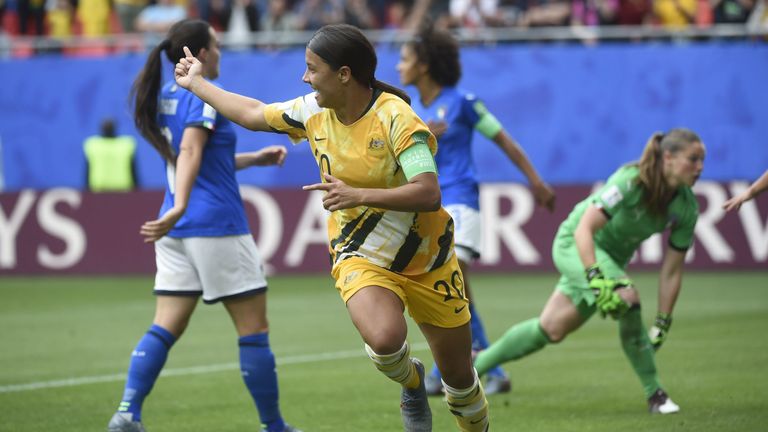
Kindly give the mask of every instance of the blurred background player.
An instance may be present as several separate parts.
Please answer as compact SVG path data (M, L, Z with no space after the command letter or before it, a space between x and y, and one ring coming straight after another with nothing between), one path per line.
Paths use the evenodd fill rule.
M329 211L328 228L334 279L352 320L365 343L366 352L378 370L401 386L401 415L406 432L432 431L432 417L424 385L424 364L410 357L404 311L406 307L429 343L433 355L443 373L447 403L461 431L488 431L488 404L472 365L470 321L460 269L453 249L453 221L440 204L441 198L434 159L437 141L409 106L406 93L375 79L376 51L361 31L352 25L325 25L312 36L305 53L306 67L303 78L316 92L285 102L267 105L258 100L224 91L200 78L202 66L190 53L176 65L176 82L189 89L228 118L252 130L288 133L293 140L309 140L324 182L305 186L305 190L324 190L323 205Z
M295 428L285 424L278 406L278 387L274 356L269 345L266 300L267 285L260 256L249 230L234 170L256 165L282 164L287 151L281 146L268 147L256 152L235 154L236 136L232 123L172 80L162 84L162 53L173 63L184 55L182 48L187 47L200 58L202 78L213 80L219 76L220 54L216 32L205 21L185 20L174 25L164 40L152 50L143 69L134 84L136 127L166 161L168 183L159 219L147 222L139 230L145 241L155 243L157 270L155 282L156 310L153 324L133 351L122 401L108 425L109 432L144 431L141 421L142 404L152 388L166 360L169 350L184 332L201 295L206 305L222 301L233 321L239 337L240 368L246 385L257 407L264 432L297 432Z
M458 42L448 31L436 29L430 24L426 24L415 39L402 45L400 61L397 67L402 85L415 85L419 97L413 101L412 106L417 115L426 122L438 140L438 152L435 158L439 175L443 204L453 219L455 226L455 249L464 278L466 293L470 301L471 323L473 350L487 349L488 342L480 316L475 307L468 274L470 264L480 256L482 231L479 207L479 187L472 155L472 142L475 129L499 146L507 156L525 175L530 185L536 202L550 210L554 209L555 195L552 189L544 183L520 146L503 128L499 122L474 95L466 93L455 87L461 77ZM487 372L485 390L487 394L510 392L511 387L509 379L501 367L496 367ZM436 364L426 379L428 395L437 395L442 393L441 377Z
M623 350L642 384L650 413L676 413L679 409L662 388L657 375L654 352L660 348L669 334L674 306L681 288L685 253L693 243L695 226L698 216L698 204L691 188L702 173L705 149L699 137L692 131L680 128L666 133L656 133L648 141L639 162L623 166L611 176L602 188L578 204L560 226L553 244L553 260L562 276L539 317L522 322L509 329L503 337L478 354L475 363L478 373L482 375L501 363L518 359L533 353L551 343L557 343L576 330L597 311L619 320L619 333ZM644 330L638 292L627 277L626 266L642 242L653 234L662 232L670 227L669 244L659 273L658 312L649 333Z
M768 188L768 170L762 176L749 186L749 188L740 194L728 200L723 204L723 208L727 211L738 210L744 202L748 201L756 197Z
M112 118L106 118L101 122L100 134L88 137L83 144L84 152L86 159L86 182L88 189L94 192L126 192L135 189L137 185L136 166L136 140L130 135L117 136L115 123Z

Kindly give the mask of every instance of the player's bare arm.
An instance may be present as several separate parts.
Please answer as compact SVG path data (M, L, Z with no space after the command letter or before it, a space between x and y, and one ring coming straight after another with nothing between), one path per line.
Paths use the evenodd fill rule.
M272 131L265 119L263 111L265 104L259 100L223 90L203 78L202 73L202 63L190 52L188 48L184 47L186 57L179 60L175 67L174 73L175 79L178 85L189 90L201 99L210 105L227 118L240 125L251 130L260 131Z

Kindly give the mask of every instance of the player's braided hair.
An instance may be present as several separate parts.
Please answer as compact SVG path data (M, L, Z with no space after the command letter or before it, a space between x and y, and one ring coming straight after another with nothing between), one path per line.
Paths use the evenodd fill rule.
M663 165L663 156L665 152L674 154L696 142L701 142L699 136L691 130L683 128L675 128L666 133L656 132L649 139L645 147L640 160L636 163L639 169L638 182L644 190L646 206L651 213L660 216L666 215L667 207L676 191L668 186L664 178Z
M317 55L334 70L338 70L343 66L348 66L354 79L363 85L394 94L410 104L410 97L402 90L380 81L375 78L375 72L377 64L377 57L374 47L361 31L357 27L346 24L334 24L324 26L315 33L307 44L308 49Z
M209 46L211 40L210 31L210 26L207 22L199 20L182 20L171 27L166 38L151 51L143 68L133 84L131 92L131 98L134 108L134 122L139 132L160 154L168 163L175 164L175 157L172 147L162 132L157 122L158 108L158 96L162 82L162 61L161 56L163 52L173 66L184 55L182 47L187 46L195 56L203 48Z

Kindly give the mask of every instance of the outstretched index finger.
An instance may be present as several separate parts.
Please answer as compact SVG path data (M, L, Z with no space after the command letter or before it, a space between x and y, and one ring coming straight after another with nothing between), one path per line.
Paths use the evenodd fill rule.
M189 58L191 57L195 57L192 54L190 49L186 46L184 46L183 49L185 56Z
M330 190L330 189L332 185L329 183L315 183L317 184L307 185L303 186L302 189L307 191L314 190L322 190L326 191Z

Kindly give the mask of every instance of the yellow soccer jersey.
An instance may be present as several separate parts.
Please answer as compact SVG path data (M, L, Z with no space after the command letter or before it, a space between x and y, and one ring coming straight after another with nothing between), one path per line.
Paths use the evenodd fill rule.
M427 143L434 155L437 150L436 140L424 123L404 101L395 95L376 90L373 103L362 117L351 125L344 125L337 119L334 110L319 107L313 93L286 102L271 104L265 108L265 117L268 124L276 131L288 134L295 143L306 138L309 142L321 173L328 173L351 186L359 188L393 188L406 184L407 180L398 162L399 155L407 148L418 143ZM366 258L374 264L401 274L414 275L426 273L443 265L453 254L453 221L443 207L434 212L403 212L361 206L329 213L328 230L333 266L337 265L345 259L354 256Z

